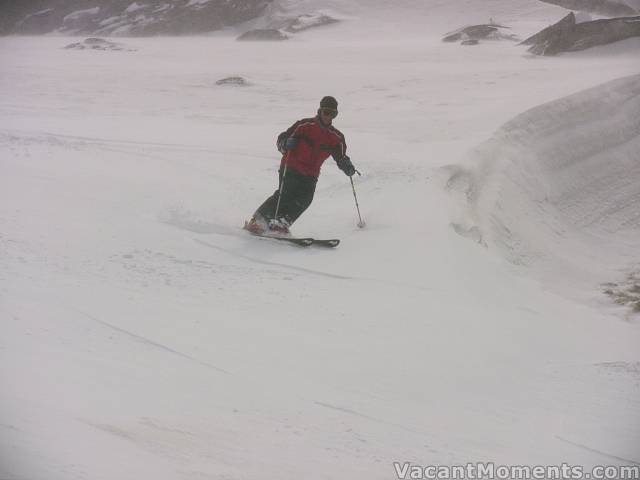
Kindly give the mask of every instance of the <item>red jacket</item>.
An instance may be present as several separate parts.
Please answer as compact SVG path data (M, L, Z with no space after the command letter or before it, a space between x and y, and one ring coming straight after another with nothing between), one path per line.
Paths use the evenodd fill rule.
M344 135L338 130L332 126L323 124L318 117L300 120L278 136L277 145L279 150L283 155L281 162L281 168L286 164L288 168L292 168L300 174L318 177L323 163L330 155L337 161L346 156L346 146ZM298 139L298 143L295 148L287 151L284 147L286 140L291 137Z

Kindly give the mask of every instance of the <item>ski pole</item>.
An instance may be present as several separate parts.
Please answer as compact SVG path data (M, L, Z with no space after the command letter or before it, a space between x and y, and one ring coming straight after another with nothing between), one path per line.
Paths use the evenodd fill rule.
M288 164L285 159L284 169L283 167L283 169L282 178L280 182L279 194L278 195L278 200L275 212L275 216L274 217L276 221L278 218L278 214L283 191L284 183L286 176ZM287 156L288 158L288 154L287 152Z
M357 197L353 180L353 178L351 175L350 179L353 193L359 219L358 227L360 228L364 228L366 224L365 223L362 219L360 211ZM361 174L356 169L356 173Z

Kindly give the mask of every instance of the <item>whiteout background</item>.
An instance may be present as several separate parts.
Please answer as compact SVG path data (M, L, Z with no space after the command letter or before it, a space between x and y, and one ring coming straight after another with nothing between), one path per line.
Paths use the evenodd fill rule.
M502 21L523 38L558 20L566 11L534 1L335 2L320 5L345 21L277 44L235 42L233 30L204 38L119 39L135 53L62 50L74 38L0 38L0 479L259 479L394 478L392 462L456 464L472 461L525 464L621 464L640 461L640 328L637 318L602 294L601 283L621 280L638 265L638 130L640 82L637 76L605 83L640 73L638 40L554 58L532 57L511 42L485 42L473 48L440 42L442 34L471 22ZM338 250L299 249L249 237L238 228L275 186L278 161L274 137L296 120L313 114L323 95L335 95L341 103L336 126L345 133L353 162L365 173L356 182L367 229L358 230L350 183L329 159L325 164L313 205L293 228L298 234L343 239ZM269 15L318 9L318 2L284 2ZM251 87L220 87L214 81L233 74L247 77ZM542 105L600 84L606 85L557 102Z

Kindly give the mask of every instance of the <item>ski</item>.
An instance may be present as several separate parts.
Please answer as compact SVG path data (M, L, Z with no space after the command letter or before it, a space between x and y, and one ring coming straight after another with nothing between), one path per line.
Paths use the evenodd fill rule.
M285 237L269 235L263 235L249 232L251 236L257 237L262 239L273 240L298 246L305 247L311 246L313 243L313 238Z
M292 244L303 247L307 247L312 245L314 243L314 239L310 238L286 237L282 237L266 235L260 235L252 234L258 237L275 240Z
M312 245L317 246L324 247L333 248L337 247L340 243L340 239L315 239L314 237Z
M317 239L310 237L282 237L266 235L262 235L252 234L252 235L263 238L286 242L299 246L305 247L314 246L330 248L334 248L338 246L341 240L337 239Z
M302 238L298 237L280 237L264 235L257 235L262 237L292 243L303 247L314 246L330 248L334 248L338 246L341 241L338 239L318 239L310 237L306 237Z
M247 228L247 222L243 228L243 229L247 230L250 234L256 237L280 241L303 247L308 247L314 245L319 247L334 248L338 246L341 240L337 239L317 239L310 237L292 237L273 235L262 234L253 232Z

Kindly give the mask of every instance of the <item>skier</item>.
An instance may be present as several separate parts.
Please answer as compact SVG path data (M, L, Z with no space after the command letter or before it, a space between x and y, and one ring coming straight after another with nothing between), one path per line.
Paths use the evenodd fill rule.
M259 235L276 235L285 236L289 235L289 228L309 206L312 202L321 166L326 159L331 155L341 170L350 177L356 173L356 169L347 155L344 135L332 125L332 121L338 114L338 102L333 96L326 96L322 98L316 117L299 120L278 136L276 144L279 151L283 154L279 171L279 187L256 211L250 221L245 224L245 228L252 233Z

